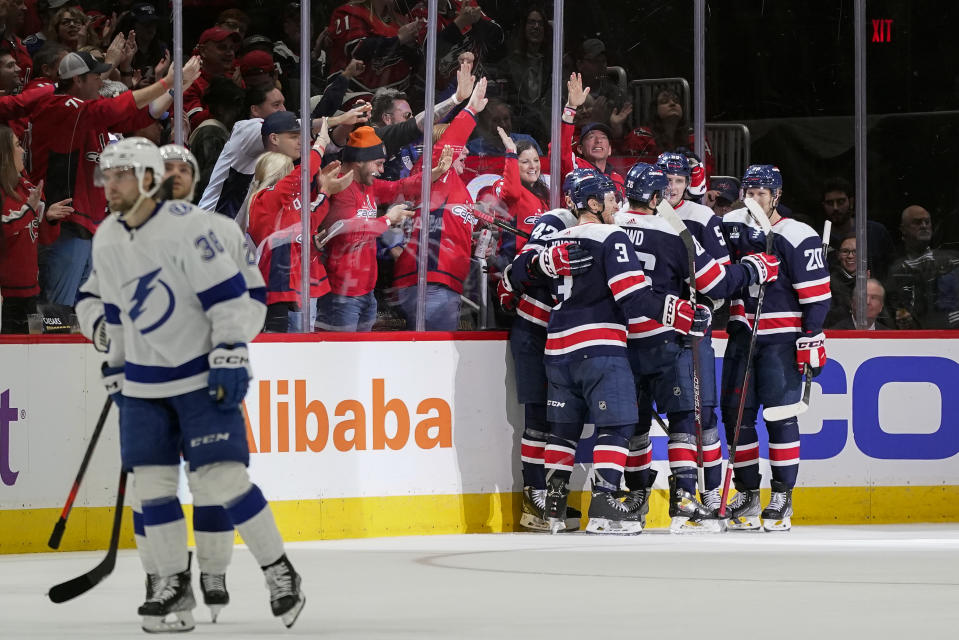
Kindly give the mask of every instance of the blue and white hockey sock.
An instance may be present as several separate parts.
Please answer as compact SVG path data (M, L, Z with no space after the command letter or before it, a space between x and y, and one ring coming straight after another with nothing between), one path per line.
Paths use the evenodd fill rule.
M232 558L234 542L234 526L226 510L220 505L206 506L194 505L193 518L193 524L198 566L201 572L212 574L224 574Z
M261 567L273 564L284 554L283 541L275 522L271 509L260 489L252 483L250 489L242 496L225 507L234 526L238 531Z
M156 565L157 572L160 576L167 577L185 571L188 567L187 536L186 523L180 503L176 496L143 501L143 521L148 547Z
M593 450L593 489L611 492L619 490L621 485L624 467L627 460L629 437L635 429L635 425L624 425L626 426L597 427L598 435Z
M521 442L521 461L524 486L540 489L546 489L544 461L547 434L549 429L546 420L546 408L544 404L536 403L529 403L524 405L525 419L525 426Z
M131 490L129 494L133 522L134 538L140 560L144 570L148 574L157 574L158 570L149 546L146 536L145 527L143 519L142 506L135 490ZM135 482L135 475L131 473L131 476Z
M629 439L628 453L624 471L624 478L627 488L631 491L641 490L650 486L651 482L650 478L652 457L652 448L648 430L644 432L635 434Z
M791 488L795 486L797 480L800 457L800 438L798 420L794 417L783 421L767 422L767 428L769 436L769 458L771 469L772 479L780 482Z

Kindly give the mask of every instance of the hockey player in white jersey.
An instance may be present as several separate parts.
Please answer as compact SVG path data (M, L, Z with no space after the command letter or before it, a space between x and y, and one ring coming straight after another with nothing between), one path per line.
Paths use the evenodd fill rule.
M767 421L772 494L769 505L760 513L759 443L755 425L759 406L772 407L797 403L801 397L803 370L808 367L815 376L827 362L823 326L830 302L830 281L823 257L821 240L813 229L798 221L780 216L776 209L782 190L782 179L779 169L771 165L751 165L742 180L743 196L756 201L771 226L773 252L781 261L778 279L766 288L762 308L757 315L758 287L752 286L731 300L728 342L723 364L721 405L728 443L732 443L738 412L742 410L742 425L734 455L735 486L738 492L727 508L727 525L730 530L763 528L767 531L787 530L791 527L792 491L798 475L800 435L797 417ZM742 260L744 255L765 249L767 237L745 207L724 215L723 224L733 260ZM743 409L739 405L746 367L752 367ZM757 345L749 358L750 330L758 322Z
M649 428L654 402L657 411L666 413L669 420L669 511L672 533L720 532L720 522L696 500L698 436L702 437L703 462L717 488L721 480L721 451L716 427L705 420L697 430L694 411L697 392L705 416L717 405L715 379L711 369L698 372L699 386L697 391L693 353L696 342L649 317L629 317L628 351L631 367L636 381L640 418L636 432L631 439L625 477L631 498L643 500L640 506L645 511L655 472L650 469L651 451ZM697 294L716 297L754 282L775 280L777 264L772 256L752 255L744 257L742 265L720 266L690 235L680 219L667 207L668 218L657 214L657 208L668 189L667 176L657 168L642 162L631 167L624 182L628 205L614 219L630 238L647 276L652 279L655 288L673 298L689 298L689 281L692 273Z
M104 315L89 322L92 314L84 313L81 323L85 335L96 341L103 332L110 345L103 371L105 384L120 409L121 462L136 475L135 491L142 506L145 537L160 577L153 594L138 610L147 632L185 631L193 628L193 596L184 516L176 495L181 450L195 476L194 487L224 508L233 526L238 529L265 574L272 612L287 626L293 625L305 602L298 575L287 558L269 505L246 471L249 457L244 420L238 407L249 385L250 367L246 344L262 328L265 307L251 299L241 270L224 246L207 213L185 202L164 200L159 179L166 171L158 149L144 138L128 138L108 147L100 157L100 173L112 215L102 223L93 241L93 270L78 304L103 305Z
M711 317L706 307L695 307L675 297L669 299L652 289L626 234L611 224L617 206L613 182L598 174L584 178L571 192L577 226L552 234L535 261L536 268L552 279L553 296L557 302L550 315L545 354L548 381L548 415L552 428L548 437L545 456L547 472L546 514L552 526L560 529L576 447L584 422L595 423L598 435L593 451L592 493L587 531L594 533L641 533L643 516L619 493L629 440L636 426L637 416L633 378L626 355L626 318L642 315L656 318L684 333L706 328Z

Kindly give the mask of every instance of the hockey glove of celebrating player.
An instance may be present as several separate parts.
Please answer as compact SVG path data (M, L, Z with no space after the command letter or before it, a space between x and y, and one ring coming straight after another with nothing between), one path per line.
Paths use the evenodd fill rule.
M764 253L755 253L744 256L740 262L748 267L751 273L751 284L758 284L775 282L778 276L780 261L776 256Z
M691 195L697 198L703 196L706 192L706 177L704 165L698 156L693 152L687 150L684 154L688 161L690 169L690 181L686 191Z
M103 362L101 366L101 375L104 386L108 394L112 399L119 409L123 402L122 389L125 378L123 365L112 367L107 362Z
M825 346L825 334L821 332L815 335L809 335L803 336L797 339L796 344L797 351L796 355L799 372L803 372L806 365L810 366L811 374L815 377L820 373L827 360Z
M507 265L497 286L497 295L501 308L506 312L515 311L518 295L514 290L510 279L510 274L512 265Z
M544 275L553 278L577 275L588 271L592 263L593 259L587 250L576 243L563 243L548 248L542 251L535 261Z
M681 299L669 293L666 297L666 302L662 321L663 325L671 327L681 333L696 336L704 336L711 325L712 317L710 307L698 303L695 307L687 300Z
M209 394L221 410L230 410L238 406L246 394L252 373L249 362L248 352L245 344L228 345L219 343L209 354L210 371L208 381Z

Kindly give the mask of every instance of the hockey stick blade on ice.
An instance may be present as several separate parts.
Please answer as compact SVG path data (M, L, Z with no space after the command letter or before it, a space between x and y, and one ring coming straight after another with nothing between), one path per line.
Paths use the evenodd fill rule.
M812 376L809 366L805 364L804 369L804 383L802 400L796 403L782 406L765 408L763 411L763 418L767 421L772 421L785 420L805 413L809 408L809 401L811 392ZM831 221L827 220L824 225L822 246L824 254L829 245L831 232Z
M110 541L106 557L96 566L88 572L70 580L53 586L47 594L51 601L55 603L62 603L78 597L91 589L112 573L116 562L121 524L127 477L127 473L124 469L119 476L118 490Z
M103 428L112 403L112 398L108 395L101 412L78 471L60 516L52 532L47 545L53 549L58 549L65 531L65 527L79 488L101 432Z

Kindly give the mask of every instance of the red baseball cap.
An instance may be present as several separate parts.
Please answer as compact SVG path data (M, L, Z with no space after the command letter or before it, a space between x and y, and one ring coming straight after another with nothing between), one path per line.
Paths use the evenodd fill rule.
M274 59L270 53L260 50L252 50L240 57L238 61L238 65L242 74L246 75L254 72L271 73L275 70Z
M202 44L208 41L220 42L229 38L235 40L236 44L240 44L241 40L242 40L238 32L218 27L211 27L202 32L198 44Z

